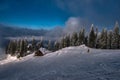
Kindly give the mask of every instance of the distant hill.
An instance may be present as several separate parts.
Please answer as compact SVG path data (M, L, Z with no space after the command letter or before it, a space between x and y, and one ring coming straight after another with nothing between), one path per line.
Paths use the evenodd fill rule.
M24 36L30 35L33 36L31 35L38 36L44 36L48 31L49 30L40 29L36 30L23 28L12 27L0 24L0 36L3 37L11 37Z
M16 37L29 36L44 36L48 31L49 30L40 29L36 30L23 28L12 27L1 24L0 25L0 46L3 46L1 47L5 46L7 40L4 38L9 37Z
M18 37L33 36L42 36L49 40L52 40L60 38L62 35L63 37L63 28L59 27L56 27L50 30L40 29L36 30L38 29L32 29L22 28L14 27L6 25L0 24L0 48L1 46L4 47L7 43L7 39L5 38L12 37Z

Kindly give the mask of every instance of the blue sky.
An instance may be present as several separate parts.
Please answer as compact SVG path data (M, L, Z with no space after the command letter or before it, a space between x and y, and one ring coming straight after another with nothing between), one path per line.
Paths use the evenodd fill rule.
M108 27L114 23L115 23L116 19L119 23L120 19L120 0L0 0L0 23L4 24L17 26L20 27L35 28L44 28L49 29L53 28L57 26L64 26L66 21L71 17L78 17L82 19L90 22L91 23L101 26L106 26Z

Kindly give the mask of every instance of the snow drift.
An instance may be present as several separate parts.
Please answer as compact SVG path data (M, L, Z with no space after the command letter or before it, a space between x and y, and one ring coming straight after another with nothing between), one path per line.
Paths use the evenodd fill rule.
M0 65L2 65L6 64L10 62L18 61L17 57L15 56L7 55L7 58L3 60L0 61Z

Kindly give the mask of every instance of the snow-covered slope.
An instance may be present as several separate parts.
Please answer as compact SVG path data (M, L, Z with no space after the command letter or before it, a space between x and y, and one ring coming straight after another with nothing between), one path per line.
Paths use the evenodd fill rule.
M4 64L0 65L0 80L119 80L120 76L120 50L102 50L90 49L90 52L88 52L88 47L87 47L83 45L81 46L75 47L71 47L65 48L61 50L51 53L44 55L46 56L38 57L34 57L33 54L29 55L25 57L20 60L16 60L16 59L11 62L9 62L6 64Z

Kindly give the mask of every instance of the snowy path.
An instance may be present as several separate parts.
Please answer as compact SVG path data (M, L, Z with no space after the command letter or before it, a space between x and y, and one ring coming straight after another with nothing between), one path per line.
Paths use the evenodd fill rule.
M71 47L65 48L56 52L52 53L50 53L42 57L33 57L33 55L30 55L25 57L21 60L20 61L12 62L2 65L0 65L0 80L119 80L120 76L120 50L102 50L90 49L90 53L86 52L88 48L84 46L79 46L77 47Z

